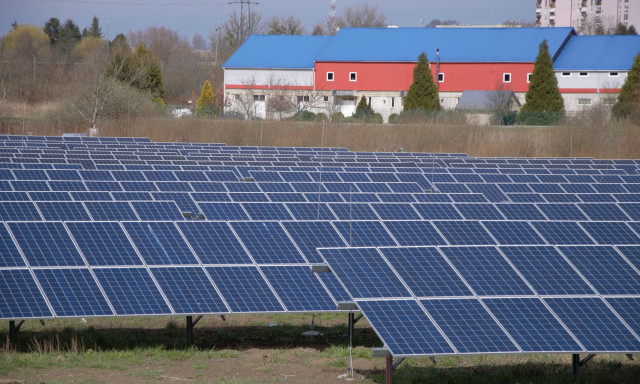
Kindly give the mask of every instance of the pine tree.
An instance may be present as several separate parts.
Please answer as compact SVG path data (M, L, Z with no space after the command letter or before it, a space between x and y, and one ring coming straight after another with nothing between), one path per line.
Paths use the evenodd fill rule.
M197 101L196 113L195 113L197 117L203 117L216 116L218 112L218 106L216 97L211 85L207 79L203 85L200 97Z
M438 92L431 72L429 62L424 51L418 58L418 62L413 73L413 82L408 91L404 104L404 110L409 111L414 110L431 111L440 109Z
M626 81L622 87L616 103L612 110L613 114L618 118L631 118L635 121L640 122L640 54L635 57L632 68L628 72Z
M374 114L374 112L370 105L368 104L364 95L363 95L360 100L356 107L356 111L353 116L356 119L366 119L370 117Z
M84 37L91 37L100 38L100 40L103 36L101 29L99 25L99 21L98 17L94 15L91 25L89 29L85 28L83 28L82 35Z
M564 103L559 91L551 57L549 53L547 41L545 40L539 45L539 53L535 61L530 83L529 88L525 96L525 103L522 108L523 111L550 112L564 111Z

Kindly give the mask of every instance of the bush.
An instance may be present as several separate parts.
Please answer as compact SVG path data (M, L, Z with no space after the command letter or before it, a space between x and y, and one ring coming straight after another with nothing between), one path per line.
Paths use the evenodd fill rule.
M315 121L316 121L316 116L317 115L312 112L308 111L299 111L294 114L291 118L291 120L304 121L310 122Z
M337 112L331 116L331 121L334 122L344 122L346 118L345 117L341 112Z
M396 113L389 115L389 120L387 121L391 124L396 124L401 123L401 121L400 116Z
M518 112L515 120L515 124L522 125L530 125L539 126L554 125L560 123L564 119L565 115L564 111L523 111Z
M514 111L506 111L496 114L495 119L495 124L498 125L505 125L507 126L514 125L516 122L517 115L518 113Z

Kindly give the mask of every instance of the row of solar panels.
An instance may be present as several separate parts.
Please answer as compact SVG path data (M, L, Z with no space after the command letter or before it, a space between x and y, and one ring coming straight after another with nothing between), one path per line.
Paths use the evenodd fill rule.
M517 246L481 247L460 247L335 248L319 251L384 342L386 349L395 356L466 354L563 352L567 353L640 352L640 248L636 246L534 246Z

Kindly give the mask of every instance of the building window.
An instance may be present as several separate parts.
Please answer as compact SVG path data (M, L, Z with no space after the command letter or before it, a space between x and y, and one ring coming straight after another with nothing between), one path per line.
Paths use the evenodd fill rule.
M298 102L309 102L310 98L309 96L298 96L297 99Z
M579 72L579 76L582 77L586 77L588 76L588 72Z
M265 95L263 94L261 95L253 95L253 100L256 101L265 101Z
M577 101L578 105L591 105L591 99L581 98Z
M530 83L532 78L532 73L528 73L527 76L527 83Z
M438 82L442 83L443 81L444 83L444 73L438 73Z
M569 77L571 76L571 72L562 72L561 76L564 77Z
M355 72L350 72L349 75L349 81L353 82L357 81L357 73Z
M234 97L234 98L236 101L240 101L241 100L241 96L239 94L235 94Z
M328 102L329 100L329 96L323 96L323 100L324 102Z
M503 76L503 82L506 83L510 83L511 81L511 73L504 73Z
M326 80L329 81L334 81L334 72L327 72L326 76Z
M391 108L395 108L395 97L391 97Z
M609 75L609 77L618 77L619 75L619 73L617 72L610 72Z
M370 106L371 106L372 98L370 97L367 98L368 104Z

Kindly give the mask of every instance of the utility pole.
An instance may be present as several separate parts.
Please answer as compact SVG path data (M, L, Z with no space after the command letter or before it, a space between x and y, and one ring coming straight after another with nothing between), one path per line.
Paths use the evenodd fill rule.
M247 29L248 34L252 33L251 16L251 4L258 5L260 2L254 2L250 0L236 0L228 2L229 5L240 4L241 11L240 14L240 24L239 29L240 27L239 36L240 40L244 41L246 38L244 28L244 4L248 4L248 16L247 14L248 31Z

